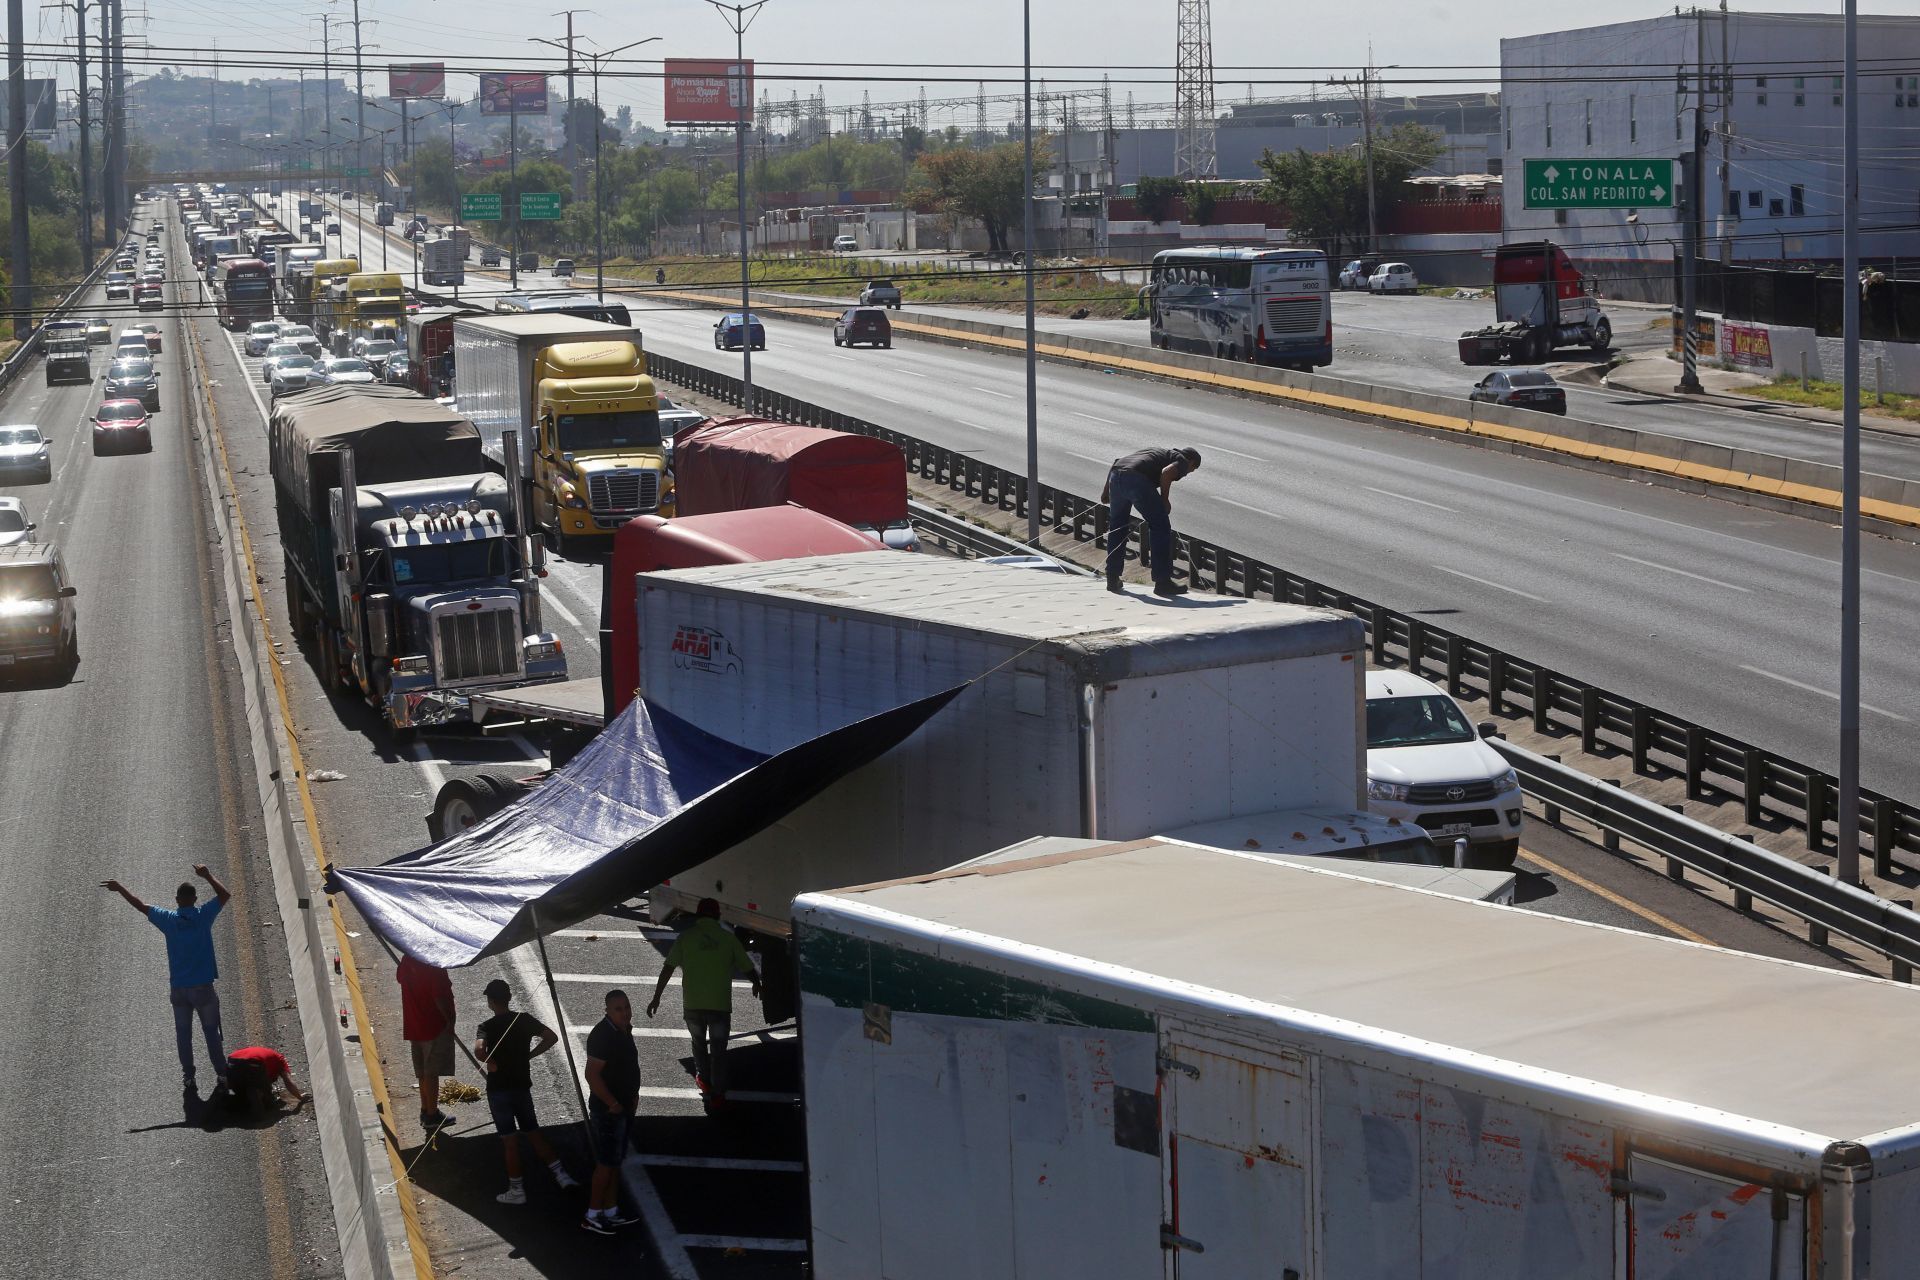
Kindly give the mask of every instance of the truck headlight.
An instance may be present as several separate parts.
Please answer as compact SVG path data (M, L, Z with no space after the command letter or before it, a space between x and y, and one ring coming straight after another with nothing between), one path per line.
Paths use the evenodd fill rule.
M1368 779L1367 794L1370 799L1391 802L1406 802L1409 791L1407 784Z
M427 655L412 655L414 656L397 657L392 660L392 669L395 674L411 675L426 674L430 671L431 661Z
M1505 773L1495 780L1495 786L1496 794L1504 794L1520 790L1521 785L1515 770L1510 768Z
M544 638L534 637L523 640L524 658L527 663L557 660L563 656L563 644L556 638Z
M561 505L566 508L579 510L588 508L588 502L578 494L576 490L569 486L563 489L561 493Z

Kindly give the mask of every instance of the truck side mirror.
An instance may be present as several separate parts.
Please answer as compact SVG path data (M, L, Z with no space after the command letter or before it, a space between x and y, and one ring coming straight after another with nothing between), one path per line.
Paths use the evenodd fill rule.
M69 585L60 588L58 594L59 598L72 598L77 596L77 588L73 586Z

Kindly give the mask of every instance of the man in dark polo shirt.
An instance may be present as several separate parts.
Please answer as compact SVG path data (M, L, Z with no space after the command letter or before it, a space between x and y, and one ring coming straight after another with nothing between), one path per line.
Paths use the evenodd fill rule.
M620 1170L629 1146L630 1130L638 1098L640 1072L632 1028L632 1007L625 991L610 990L605 997L605 1017L591 1030L587 1043L588 1135L594 1161L588 1208L581 1228L589 1233L609 1235L637 1220L620 1211L618 1200Z
M1148 526L1147 547L1156 595L1170 597L1185 594L1187 589L1172 581L1172 532L1170 522L1170 491L1173 483L1198 469L1202 459L1196 449L1189 447L1178 449L1146 448L1114 461L1101 497L1109 506L1108 549L1106 576L1108 590L1119 593L1131 520L1136 509Z

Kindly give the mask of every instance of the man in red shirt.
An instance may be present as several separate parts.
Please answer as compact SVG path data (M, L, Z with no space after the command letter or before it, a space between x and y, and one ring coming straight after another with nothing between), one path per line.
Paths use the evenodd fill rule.
M227 1073L230 1098L256 1116L264 1114L277 1085L283 1085L289 1100L297 1106L306 1099L291 1075L287 1058L276 1050L263 1046L248 1046L228 1054Z
M451 1119L439 1109L440 1077L454 1072L455 1007L453 989L446 971L403 955L396 974L401 989L403 1009L403 1038L408 1042L419 1089L421 1126L429 1135Z

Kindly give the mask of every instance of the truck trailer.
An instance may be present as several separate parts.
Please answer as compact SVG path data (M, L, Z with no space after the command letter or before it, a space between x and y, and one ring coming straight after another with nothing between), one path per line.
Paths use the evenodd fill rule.
M1580 346L1602 355L1612 346L1612 328L1587 282L1561 247L1545 241L1501 245L1494 249L1494 295L1497 323L1462 335L1457 346L1465 365L1493 364L1505 360L1525 365L1546 362L1557 348Z
M505 438L517 439L526 467L527 500L532 523L564 549L578 541L608 539L618 527L639 514L672 513L672 483L660 430L657 392L646 368L639 330L564 316L523 314L457 318L453 324L457 403L479 429L487 456L501 462Z
M565 658L558 637L539 629L537 565L529 559L521 510L509 485L487 468L473 424L404 388L377 386L317 388L278 400L269 423L269 448L285 562L288 613L295 636L312 641L322 681L364 697L403 738L418 727L470 719L469 698L483 688L565 679Z
M429 286L460 286L465 284L466 247L452 238L442 236L427 240L422 249L422 282Z
M905 455L897 445L874 437L749 417L705 421L674 436L674 469L677 516L706 515L793 502L870 533L892 547L917 550L918 540L909 521Z
M1915 1274L1920 1232L1920 996L1903 984L1370 881L1345 873L1164 841L1040 840L947 872L806 895L795 903L813 1274L838 1280L1100 1277L1104 1280L1280 1280L1890 1280Z

